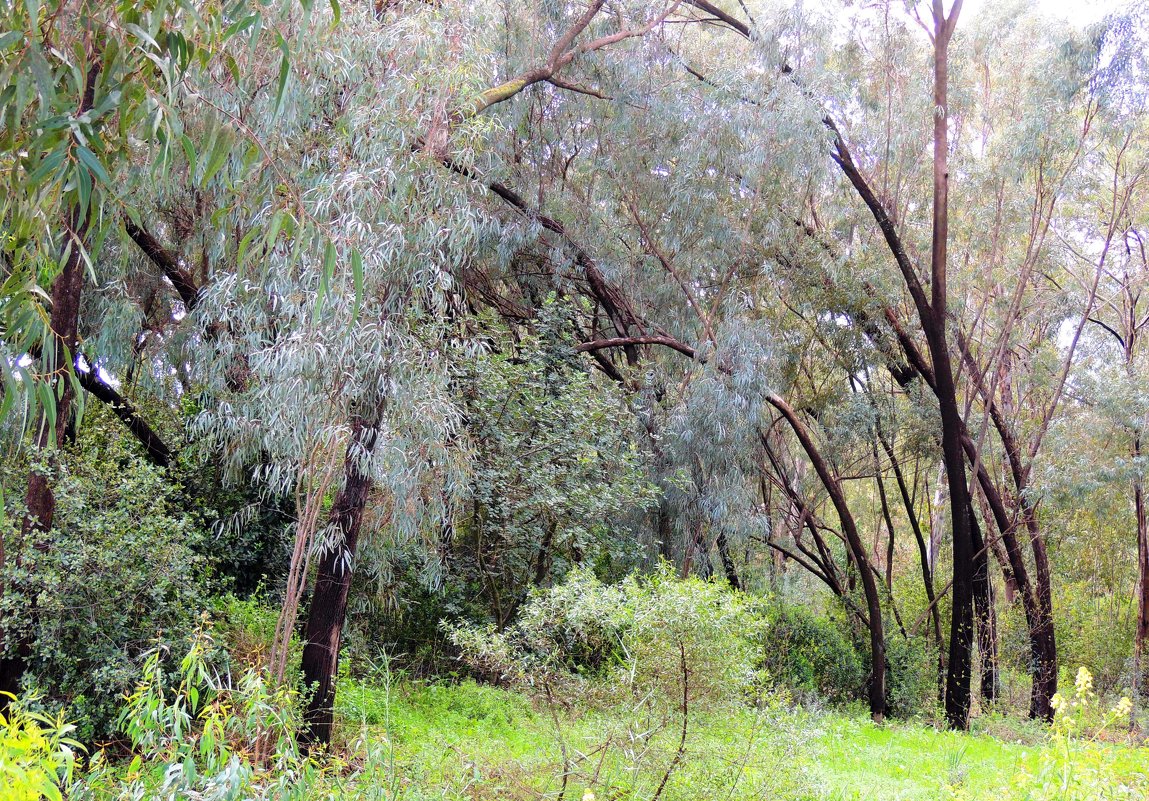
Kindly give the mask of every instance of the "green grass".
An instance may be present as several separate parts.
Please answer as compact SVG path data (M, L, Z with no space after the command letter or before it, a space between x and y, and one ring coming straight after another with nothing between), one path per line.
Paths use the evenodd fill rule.
M661 794L665 801L777 799L888 799L892 801L933 801L943 799L1040 800L1053 799L1149 798L1149 749L1115 745L1081 747L1070 762L1058 762L1046 735L1034 727L1016 726L1009 741L984 734L958 734L919 724L899 723L876 726L863 715L799 711L777 702L760 711L735 705L692 711L685 752ZM340 687L341 734L346 741L364 737L381 760L391 789L383 798L461 800L558 798L566 763L565 798L579 801L588 788L597 800L650 799L677 752L682 718L644 719L616 706L609 712L574 703L548 705L511 692L467 682L455 685L399 683L387 688L346 681ZM1121 786L1136 788L1122 796ZM1069 763L1073 774L1060 772Z

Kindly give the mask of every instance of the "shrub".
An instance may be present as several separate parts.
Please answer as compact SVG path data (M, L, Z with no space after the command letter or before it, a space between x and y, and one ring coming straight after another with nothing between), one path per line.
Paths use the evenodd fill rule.
M69 736L75 727L64 722L62 715L51 717L31 711L27 706L36 700L28 697L23 702L7 694L12 699L6 715L0 715L0 787L4 788L4 798L10 801L38 801L42 798L60 800L63 796L60 787L66 787L71 780L76 761L75 752L81 746Z
M936 704L938 688L937 657L934 647L923 637L905 638L895 632L887 641L888 683L888 714L894 717L907 718L930 711Z
M545 682L585 691L593 677L597 688L609 694L622 693L634 698L648 697L677 708L686 690L690 703L703 699L715 703L758 688L762 677L756 668L758 642L765 622L746 597L716 582L676 578L665 564L650 577L630 577L614 586L601 583L588 569L573 569L564 582L546 591L534 591L522 609L518 623L504 631L464 625L452 628L450 635L466 662L479 671L534 688Z
M808 699L816 697L837 703L858 699L863 694L867 671L864 659L852 642L844 624L834 619L822 616L803 606L779 603L765 606L768 626L760 645L761 663L773 681Z
M176 491L160 471L132 454L120 438L111 438L70 454L57 488L58 505L48 550L25 549L22 568L28 570L15 585L25 592L4 594L5 619L31 629L34 641L25 687L37 688L48 709L67 708L78 726L78 736L86 742L112 734L119 700L139 679L142 653L154 643L179 643L190 631L204 603L202 562L192 547L201 534L177 505Z
M1088 667L1099 692L1106 695L1128 690L1132 685L1131 668L1136 611L1127 594L1099 594L1096 588L1084 583L1067 583L1060 586L1054 598L1055 606L1054 612L1059 660L1072 676L1072 670L1080 665Z

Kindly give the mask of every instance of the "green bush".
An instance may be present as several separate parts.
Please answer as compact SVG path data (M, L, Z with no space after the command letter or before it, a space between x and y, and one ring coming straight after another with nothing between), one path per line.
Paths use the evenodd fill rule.
M35 700L33 696L22 700L9 695L11 701L6 715L0 715L0 786L7 801L38 801L43 798L60 800L62 796L61 787L67 787L72 778L76 762L76 751L81 746L69 736L75 727L65 722L62 715L51 717L31 711L26 707Z
M938 688L937 679L937 654L932 645L923 637L904 638L896 632L888 637L887 646L888 681L887 685L888 715L900 718L909 718L932 710L936 706Z
M1132 598L1125 594L1099 594L1096 588L1084 583L1060 584L1054 596L1054 617L1060 666L1070 679L1079 666L1089 667L1099 693L1106 696L1127 691L1131 688L1131 669L1136 613Z
M69 455L57 485L58 507L46 550L26 549L16 585L23 591L4 594L5 621L32 633L33 643L25 687L35 690L48 710L68 709L69 717L77 722L79 738L87 742L112 735L120 699L139 679L142 654L157 643L179 643L187 636L205 602L203 591L203 564L194 547L201 534L178 505L177 490L158 469L136 457L117 436L95 441L81 439L81 449Z
M768 628L760 646L762 664L774 682L787 688L800 697L808 699L818 697L838 704L862 697L868 671L865 660L852 642L844 623L818 614L803 606L779 603L765 605Z
M452 641L460 648L463 658L475 669L520 685L565 687L581 694L593 689L611 698L649 699L654 705L678 707L687 692L690 704L705 698L709 704L735 699L758 688L762 677L757 668L757 647L765 622L747 596L730 591L725 585L693 578L679 580L666 565L648 577L632 576L614 586L602 583L587 569L573 569L563 583L544 591L534 591L521 611L518 622L500 633L490 627L458 626L451 630Z

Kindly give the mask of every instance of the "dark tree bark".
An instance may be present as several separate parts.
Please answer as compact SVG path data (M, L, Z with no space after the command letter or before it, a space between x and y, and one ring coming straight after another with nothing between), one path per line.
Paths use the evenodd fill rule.
M974 599L977 641L979 653L981 698L986 705L991 705L996 701L999 691L998 649L995 608L989 569L988 547L984 543L976 517L971 509L969 513L971 525L972 545L975 551L974 562Z
M934 175L930 313L923 322L935 376L942 423L942 449L950 490L953 554L952 610L945 706L948 723L955 729L968 729L970 701L970 678L973 625L974 555L970 499L965 471L965 459L962 442L963 420L958 402L947 338L948 157L948 49L962 1L956 0L948 18L944 14L942 0L934 0Z
M343 534L343 542L325 555L319 563L307 621L302 666L305 684L310 688L301 741L305 747L330 744L339 652L361 523L372 483L369 473L363 470L362 462L374 449L380 416L377 411L368 419L358 414L352 418L352 434L344 461L344 484L333 503L329 520Z
M124 223L126 232L129 236L152 262L157 265L172 284L188 312L192 311L198 303L200 290L191 274L180 265L178 257L161 244L150 232L138 226L129 219L125 218Z
M1143 697L1149 684L1144 674L1145 645L1149 638L1149 529L1146 512L1143 483L1139 476L1134 482L1134 493L1137 533L1138 557L1137 619L1134 642L1134 667L1133 682L1134 700ZM1136 437L1133 450L1135 457L1141 455L1140 438Z
M716 539L716 546L722 562L726 578L732 589L738 590L742 589L741 584L735 563L729 547L728 537L727 539L725 532L720 532Z
M543 585L549 574L552 561L552 551L557 525L552 520L547 526L537 554L533 579L533 584L539 588Z
M149 460L158 466L165 467L169 465L172 455L169 448L132 405L117 390L100 378L95 364L89 361L85 370L76 365L76 374L80 384L90 395L108 405L144 448Z
M672 559L671 540L673 535L671 515L668 502L663 494L659 500L656 512L656 534L658 538L659 555L669 563Z
M893 564L895 552L895 529L890 511L889 504L884 482L882 478L882 470L877 456L876 443L874 447L875 467L875 475L883 518L887 528L888 537L885 558L885 581L887 589L892 598L893 587Z
M875 574L839 481L818 449L805 425L789 404L779 396L770 395L766 398L784 417L810 460L838 515L849 549L858 568L867 604L871 650L872 676L869 689L869 703L872 718L880 723L886 711L886 655L880 598Z

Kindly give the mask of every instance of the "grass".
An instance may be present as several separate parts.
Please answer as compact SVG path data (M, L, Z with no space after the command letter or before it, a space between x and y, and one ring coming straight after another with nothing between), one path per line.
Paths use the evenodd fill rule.
M1022 737L1012 742L985 734L959 734L912 722L875 726L862 714L804 711L776 701L759 710L736 705L693 711L684 752L660 797L665 801L745 799L934 801L944 799L1056 799L1149 798L1149 749L1118 745L1081 746L1072 761L1059 760L1055 745L1035 729L1021 728ZM588 789L598 800L651 799L673 759L681 736L681 718L673 714L654 720L616 708L609 712L577 704L533 702L523 695L469 682L451 685L406 683L379 686L345 680L339 690L342 735L347 741L365 734L390 781L387 799L508 800L566 797L578 801ZM1072 789L1083 777L1089 780L1084 791Z

